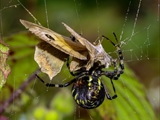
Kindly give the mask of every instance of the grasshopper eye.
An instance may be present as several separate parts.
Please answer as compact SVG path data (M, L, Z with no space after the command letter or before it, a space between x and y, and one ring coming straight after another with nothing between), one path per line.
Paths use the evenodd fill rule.
M52 40L55 40L53 37L48 34L45 34L45 36Z

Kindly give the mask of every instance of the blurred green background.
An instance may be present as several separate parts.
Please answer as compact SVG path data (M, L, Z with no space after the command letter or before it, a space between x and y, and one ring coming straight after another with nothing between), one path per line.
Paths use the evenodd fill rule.
M63 35L70 36L68 32L60 22L65 22L78 33L82 33L82 36L93 42L102 35L104 35L114 41L114 37L112 32L115 32L121 43L124 42L122 45L122 50L124 55L125 63L130 69L125 72L124 78L127 77L125 85L123 79L113 82L116 84L123 84L122 93L120 93L119 97L124 95L128 101L133 101L132 96L126 91L135 83L130 79L139 79L139 81L144 87L138 91L139 93L142 89L146 94L150 104L154 110L155 115L159 118L159 89L160 85L159 80L160 75L159 66L159 24L158 5L158 1L142 0L138 16L136 18L137 9L139 4L139 0L130 1L126 0L117 1L119 0L96 0L92 1L82 0L46 0L44 3L44 0L21 0L21 2L37 19L43 26L48 27L49 23L49 28ZM34 118L38 120L43 119L49 120L51 118L56 120L63 119L65 120L70 119L98 119L95 114L99 112L99 119L103 119L107 120L112 119L118 120L116 112L120 108L114 109L110 108L116 104L110 101L105 103L109 108L100 107L100 109L93 110L85 110L75 106L74 102L71 96L70 88L65 88L61 89L53 88L47 89L45 85L36 80L29 85L24 93L5 111L4 116L9 116L8 119L29 119ZM39 41L34 35L27 33L27 30L20 24L19 19L23 19L28 21L35 22L34 21L30 14L20 5L12 8L12 5L20 4L16 0L8 1L1 0L0 3L0 34L1 39L10 46L10 56L8 59L8 63L11 67L12 71L6 84L0 92L0 102L2 103L9 97L11 93L21 85L38 67L33 58L34 54L34 47ZM56 76L52 81L54 83L66 82L72 78L65 66L60 75ZM115 49L109 42L104 40L102 43L105 49L112 56L116 58ZM42 74L43 79L49 82L48 78ZM128 102L131 107L135 107L132 102ZM141 108L144 109L148 106L143 102L144 106ZM134 27L135 18L137 21L135 28ZM123 35L121 39L119 38L123 30ZM121 105L122 109L121 111L123 116L123 105ZM46 18L46 11L47 12L48 24ZM134 110L129 114L135 114ZM149 110L143 110L148 114ZM126 102L126 100L119 101L120 105L122 101ZM135 34L132 36L133 29ZM110 113L113 116L108 117ZM129 12L127 12L128 6L129 8ZM131 68L132 72L128 72ZM141 118L133 118L135 120ZM46 7L44 6L46 1ZM127 21L124 19L127 18Z

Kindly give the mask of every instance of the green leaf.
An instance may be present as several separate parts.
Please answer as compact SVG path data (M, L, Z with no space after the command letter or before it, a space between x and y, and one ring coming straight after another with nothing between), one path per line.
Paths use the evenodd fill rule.
M44 116L46 112L43 107L40 106L40 107L35 108L34 112L33 113L35 119L38 120L43 120L44 118Z
M9 54L9 49L8 45L7 45L2 41L0 39L0 91L1 89L6 82L6 81L11 70L9 66L9 65L6 64L7 59Z
M36 37L31 34L27 32L22 32L20 33L14 34L11 36L4 38L4 41L8 44L9 48L1 44L0 43L0 48L2 52L0 52L0 54L3 53L5 53L5 54L4 55L8 55L8 50L9 52L10 50L10 54L8 58L7 64L9 64L11 71L10 75L8 76L7 83L5 87L3 87L2 92L3 97L0 97L0 101L2 102L6 102L7 100L8 99L12 97L11 95L13 92L13 90L15 90L21 86L21 83L25 82L26 79L38 68L36 63L33 58L34 52L34 47L38 42ZM27 104L27 101L32 98L23 97L26 95L22 96L21 95L22 99L19 99L18 103L23 103L20 105L16 105L16 107L18 107L22 105ZM4 70L7 70L9 67L5 64L1 64L0 65L1 66L5 68ZM6 112L8 112L9 113L12 107L8 107ZM7 56L5 56L3 60L4 60L4 62L2 61L4 63L7 58ZM16 111L19 109L13 109ZM16 103L16 101L13 102ZM6 51L7 51L6 53L5 52ZM1 81L0 82L1 84Z
M8 83L12 85L14 80L15 82L16 80L16 88L19 82L20 83L21 83L31 74L38 68L36 62L34 60L34 52L35 46L38 42L38 39L30 33L26 32L20 32L4 39L6 43L10 46L10 55L8 63L11 66L12 70L11 74L10 74Z
M64 115L69 115L74 111L74 107L72 101L73 103L73 100L70 95L71 94L70 91L61 90L61 92L59 92L60 94L55 95L54 99L51 101L51 107L52 109L56 109L60 113ZM68 109L64 109L64 105L65 107ZM64 99L65 97L65 101L64 103Z
M58 112L51 110L53 111L49 111L47 112L44 120L60 120L60 116L59 116Z

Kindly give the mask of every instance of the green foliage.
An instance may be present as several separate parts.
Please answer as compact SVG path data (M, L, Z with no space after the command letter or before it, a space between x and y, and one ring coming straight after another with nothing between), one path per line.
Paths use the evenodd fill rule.
M34 59L34 50L35 46L37 43L38 42L35 36L34 36L30 33L24 32L26 33L22 32L21 33L15 34L14 35L7 38L5 38L5 42L10 45L10 54L8 62L9 65L11 66L12 70L11 74L9 76L8 84L13 84L13 82L16 82L16 87L18 87L17 84L23 83L25 79L29 77L30 74L34 72L37 68L36 62L35 64L33 57Z
M54 96L54 99L52 99L51 104L51 108L57 110L60 114L65 115L69 115L74 111L73 100L69 94L71 94L69 91L61 90L61 94L58 94ZM66 109L64 109L64 108L65 105L65 108L68 108ZM64 101L65 98L65 103Z
M6 44L2 43L4 42L0 40L0 90L1 90L4 84L5 84L9 74L11 70L9 66L8 66L6 62L7 62L7 60L9 53L9 48Z

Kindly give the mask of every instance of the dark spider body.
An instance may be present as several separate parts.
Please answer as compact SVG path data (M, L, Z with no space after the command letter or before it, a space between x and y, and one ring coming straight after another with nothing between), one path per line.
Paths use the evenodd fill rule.
M102 104L102 103L104 100L106 94L107 99L111 100L116 98L117 96L115 88L112 80L118 80L118 79L122 73L123 74L124 69L123 58L122 52L119 45L115 45L111 40L104 36L101 36L108 40L116 47L119 58L119 67L117 67L117 63L114 59L110 58L110 62L111 62L114 68L114 71L108 71L102 70L106 67L104 65L103 67L100 63L96 62L87 72L86 68L81 68L81 69L74 72L70 72L75 78L68 82L64 84L56 84L46 83L37 75L36 75L42 82L46 84L47 87L66 87L72 84L73 84L72 91L72 95L76 103L83 108L88 109L92 109L97 107ZM103 75L109 78L111 82L114 93L115 94L111 97L106 87L104 87L104 85L101 79L101 76ZM69 69L69 61L67 61L67 66ZM118 42L116 35L113 33L115 37L117 42Z
M84 108L89 109L95 108L99 106L104 100L105 96L105 90L103 85L99 77L98 77L93 74L94 75L84 75L78 78L73 84L72 91L72 95L74 98L74 99L78 105Z

